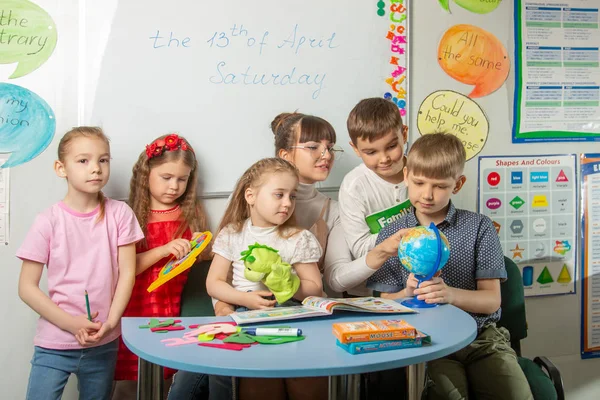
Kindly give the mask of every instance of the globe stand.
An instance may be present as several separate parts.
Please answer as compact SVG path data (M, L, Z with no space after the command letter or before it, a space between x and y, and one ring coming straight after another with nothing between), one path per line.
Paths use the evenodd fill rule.
M415 275L415 277L418 281L417 288L419 288L420 284L425 281L431 280L435 274L438 270L441 262L442 254L442 240L438 229L433 222L431 222L429 228L433 230L436 236L438 248L436 260L433 268L431 273L424 277ZM433 308L439 305L435 303L428 303L424 300L420 300L415 297L408 299L401 302L402 305L412 308Z

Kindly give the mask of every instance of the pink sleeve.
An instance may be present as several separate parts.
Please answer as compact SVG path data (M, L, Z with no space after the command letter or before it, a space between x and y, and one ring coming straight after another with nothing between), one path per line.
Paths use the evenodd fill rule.
M46 215L41 214L36 217L32 226L26 236L24 241L17 251L16 256L23 260L28 260L44 264L48 263L49 255L50 243L52 235L52 224Z
M125 203L121 201L121 208L118 223L118 237L117 246L122 246L134 243L144 238L144 236L137 219L131 208Z

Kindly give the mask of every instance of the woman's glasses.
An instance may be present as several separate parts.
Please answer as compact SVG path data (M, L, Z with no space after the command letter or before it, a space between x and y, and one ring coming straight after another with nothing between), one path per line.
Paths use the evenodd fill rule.
M296 148L303 149L309 152L309 153L316 161L324 157L326 152L330 154L332 159L339 160L345 151L341 148L336 146L326 146L322 143L317 145L299 145L291 146L291 148Z

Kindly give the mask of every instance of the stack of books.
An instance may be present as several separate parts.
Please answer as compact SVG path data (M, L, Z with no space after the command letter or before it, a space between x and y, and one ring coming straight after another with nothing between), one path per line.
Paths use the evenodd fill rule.
M379 320L377 321L366 321L335 323L333 325L333 333L337 339L335 344L352 354L360 354L414 347L420 347L424 344L431 343L431 338L427 335L419 331L403 320Z

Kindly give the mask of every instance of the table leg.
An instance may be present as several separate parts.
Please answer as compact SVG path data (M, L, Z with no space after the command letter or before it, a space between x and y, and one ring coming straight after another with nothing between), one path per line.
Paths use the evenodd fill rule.
M163 400L163 382L164 378L162 366L154 364L140 358L139 357L138 366L138 375L137 398L139 400Z
M336 400L340 399L340 400L345 398L345 378L344 374L339 376L329 376L329 387L328 400Z
M347 394L346 399L351 400L360 400L360 378L361 378L360 374L347 375Z
M407 398L409 400L420 400L423 391L425 375L425 364L423 363L408 365L408 380L407 385L408 389Z
M329 376L329 391L328 400L359 400L360 396L360 377L359 373L354 375L349 375Z

